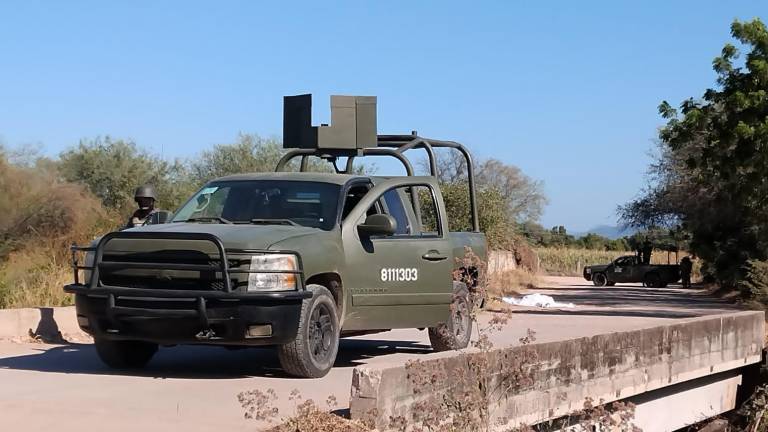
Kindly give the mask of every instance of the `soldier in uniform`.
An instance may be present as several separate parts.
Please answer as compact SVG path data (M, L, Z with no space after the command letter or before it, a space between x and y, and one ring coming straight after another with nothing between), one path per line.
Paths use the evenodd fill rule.
M155 191L152 185L144 185L139 187L135 190L134 199L139 207L133 214L128 221L125 228L132 228L146 225L157 211L155 207L156 196Z
M691 276L693 264L690 258L687 256L683 257L680 263L680 269L682 281L683 288L691 288Z

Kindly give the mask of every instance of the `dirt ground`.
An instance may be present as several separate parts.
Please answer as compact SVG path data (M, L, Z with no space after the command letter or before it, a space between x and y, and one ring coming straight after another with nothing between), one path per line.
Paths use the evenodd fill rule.
M258 430L264 425L245 418L236 397L239 392L254 389L274 389L279 397L277 404L281 415L290 416L296 404L288 400L291 391L298 388L305 399L314 399L320 406L330 396L335 396L341 410L348 406L352 370L356 365L413 359L431 351L425 331L413 330L393 330L385 333L343 340L335 367L325 378L313 380L293 379L282 374L273 351L262 349L230 351L221 348L196 346L163 348L144 371L128 373L112 372L98 360L91 343L76 343L56 345L0 341L0 431L80 431L84 430L141 431L181 430L192 431L226 430L231 431ZM537 340L542 342L567 339L655 326L687 318L733 310L734 306L709 296L698 290L683 290L679 288L652 289L636 285L597 288L578 277L544 277L539 293L553 296L557 301L576 304L574 309L513 308L512 318L504 331L492 337L497 346L514 344L530 329L535 330ZM489 319L489 311L480 317L481 324Z

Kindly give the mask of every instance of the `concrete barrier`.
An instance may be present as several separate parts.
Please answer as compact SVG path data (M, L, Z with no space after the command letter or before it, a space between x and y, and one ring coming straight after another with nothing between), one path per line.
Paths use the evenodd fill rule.
M57 341L63 338L67 340L84 338L88 337L78 326L74 307L41 307L39 308L0 309L0 339L24 340L29 338L31 334L36 336L45 341Z
M493 386L497 386L518 368L529 372L530 378L512 386L514 390L494 398L489 405L491 425L507 428L523 424L531 425L566 415L583 408L586 398L606 403L703 377L743 367L760 361L765 337L765 318L763 312L738 312L691 319L676 323L632 331L612 333L577 339L496 349L486 352L472 351L431 354L423 357L418 365L419 369L431 371L434 384L423 392L414 392L414 369L403 364L386 364L358 366L353 373L350 407L352 418L362 418L373 415L379 430L388 430L390 418L403 417L410 420L414 410L423 409L425 399L438 394L454 394L476 391L477 381L456 378L473 374L479 361L484 361ZM515 359L527 359L530 364L515 364Z

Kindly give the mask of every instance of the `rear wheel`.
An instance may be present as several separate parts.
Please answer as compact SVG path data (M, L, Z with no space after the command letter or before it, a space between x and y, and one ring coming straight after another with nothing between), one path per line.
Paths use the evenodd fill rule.
M472 305L469 294L465 284L461 283L454 283L455 288L452 303L450 306L450 317L447 322L442 323L435 327L430 327L428 330L429 337L432 348L436 351L446 351L466 348L470 341L472 329Z
M662 283L661 279L659 275L655 273L650 273L645 276L644 282L647 287L658 288L662 287Z
M98 355L103 362L110 367L116 369L135 369L144 367L151 359L158 350L158 345L153 343L138 341L118 341L99 339L95 339L94 343Z
M603 273L597 273L592 276L593 285L594 284L595 286L602 287L607 286L609 282L608 281L606 275Z
M310 285L306 288L313 293L313 297L303 301L296 339L292 342L278 347L278 356L283 370L293 376L305 378L317 378L325 376L334 364L338 352L339 342L339 332L338 315L335 300L327 288L319 285Z

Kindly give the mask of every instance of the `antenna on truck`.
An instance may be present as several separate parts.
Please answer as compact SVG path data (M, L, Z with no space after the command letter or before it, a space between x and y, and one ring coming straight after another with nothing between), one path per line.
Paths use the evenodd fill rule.
M473 231L479 232L479 223L476 199L476 191L472 158L466 147L455 141L438 140L421 137L414 131L408 135L377 135L376 102L376 96L331 96L331 125L311 126L311 111L312 99L311 94L284 96L283 144L288 151L278 162L275 171L284 171L291 160L297 157L301 158L300 171L307 171L309 157L313 156L329 161L337 173L352 173L354 158L368 156L390 156L399 160L404 167L408 176L414 176L413 166L403 152L419 148L426 152L430 169L430 175L437 176L437 169L434 148L449 148L459 151L466 161ZM338 157L347 157L345 169L339 169L336 164Z

